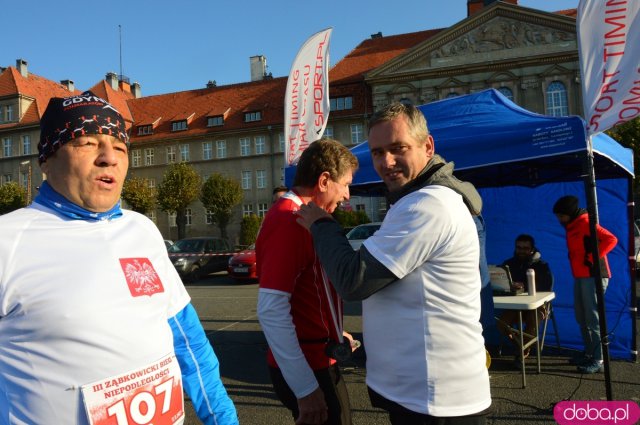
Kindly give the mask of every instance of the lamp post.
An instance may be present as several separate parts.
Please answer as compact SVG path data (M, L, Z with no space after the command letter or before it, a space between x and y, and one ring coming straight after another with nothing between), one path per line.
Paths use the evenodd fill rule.
M32 191L31 187L32 173L31 161L27 160L20 163L21 166L28 166L27 171L27 204L28 206L31 202L31 195Z

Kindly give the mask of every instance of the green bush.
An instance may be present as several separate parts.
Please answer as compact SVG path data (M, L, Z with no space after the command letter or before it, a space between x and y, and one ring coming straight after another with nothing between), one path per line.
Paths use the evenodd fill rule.
M262 221L263 219L254 214L251 214L243 217L241 222L240 237L240 244L246 246L253 244L256 240Z
M370 223L371 219L369 218L364 210L356 211L347 211L339 209L336 209L333 214L334 218L340 223L342 227L354 227L360 224Z
M0 186L0 215L5 214L26 206L27 202L27 195L26 190L15 182L9 182Z

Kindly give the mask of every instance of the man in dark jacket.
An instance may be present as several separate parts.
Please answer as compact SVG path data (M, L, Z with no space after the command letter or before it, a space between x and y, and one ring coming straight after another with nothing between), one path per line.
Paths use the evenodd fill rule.
M527 269L533 269L535 273L535 286L537 292L546 291L550 291L552 288L553 277L548 264L541 259L541 255L535 246L534 238L530 235L526 234L521 234L516 238L514 256L506 260L502 266L508 266L514 284L522 287L526 293L529 291L526 275ZM497 326L499 331L506 336L515 344L519 342L518 331L511 326L518 321L518 310L504 310L497 320ZM541 307L536 310L528 310L523 312L523 324L525 328L525 343L532 338L535 333L536 320L535 313L537 312L539 321L543 318L544 311L544 307ZM516 366L520 369L520 360L519 353L516 357ZM527 347L524 353L525 358L529 355L530 347Z

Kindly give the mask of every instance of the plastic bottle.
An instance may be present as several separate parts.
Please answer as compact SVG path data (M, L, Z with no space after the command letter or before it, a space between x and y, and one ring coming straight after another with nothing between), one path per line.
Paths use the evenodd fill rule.
M526 270L526 273L528 290L528 294L531 295L536 295L535 274L535 273L534 269L530 268Z

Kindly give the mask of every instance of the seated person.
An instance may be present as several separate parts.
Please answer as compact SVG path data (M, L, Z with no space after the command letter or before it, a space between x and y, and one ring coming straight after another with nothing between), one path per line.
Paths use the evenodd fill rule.
M526 275L526 271L530 268L535 271L536 292L551 290L553 278L548 263L542 260L540 252L535 247L535 242L532 236L525 234L521 234L516 239L514 256L503 263L503 267L508 265L514 286L519 286L523 287L524 291L528 293L528 287ZM518 310L503 310L501 314L497 319L497 327L499 331L510 339L516 344L520 343L518 324ZM535 332L536 319L534 313L537 312L539 321L543 319L544 307L540 307L536 311L530 310L522 312L523 320L523 325L525 329L524 338L525 344L532 339ZM530 347L525 348L525 358L529 355ZM516 362L520 361L518 353L516 356ZM515 328L511 325L515 324Z

